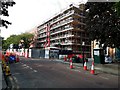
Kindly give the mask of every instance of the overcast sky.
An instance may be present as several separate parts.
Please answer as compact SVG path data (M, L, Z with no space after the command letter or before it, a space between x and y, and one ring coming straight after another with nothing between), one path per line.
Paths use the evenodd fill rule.
M78 4L82 2L86 2L88 0L13 0L17 3L12 7L9 7L9 15L11 16L7 17L3 17L7 20L13 23L11 24L13 25L9 25L9 27L7 29L3 28L1 30L1 36L5 38L6 38L13 34L19 34L30 30L36 26L37 26L45 20L49 18L62 9L63 9L69 6L71 3Z

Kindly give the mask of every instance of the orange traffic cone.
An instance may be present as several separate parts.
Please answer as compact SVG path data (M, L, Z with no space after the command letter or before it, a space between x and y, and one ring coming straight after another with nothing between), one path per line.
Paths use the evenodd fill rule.
M84 65L84 70L87 70L87 64L86 59Z
M92 62L91 70L91 74L94 74L95 73L94 68L94 62Z
M70 69L73 69L72 59L70 59Z
M64 58L64 61L67 61L66 55Z
M19 55L16 55L16 62L19 62L20 58L19 60Z

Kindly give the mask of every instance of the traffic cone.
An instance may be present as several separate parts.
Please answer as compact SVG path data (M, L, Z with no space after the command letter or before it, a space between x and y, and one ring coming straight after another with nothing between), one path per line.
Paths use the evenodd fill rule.
M16 55L16 62L19 62L20 58L19 60L19 55Z
M6 76L10 76L11 75L9 66L6 66L5 76L6 74Z
M70 59L70 69L73 69L72 59Z
M66 55L64 58L64 61L67 61Z
M91 71L90 73L93 74L95 73L94 68L94 62L92 62Z
M87 64L86 59L84 65L84 70L87 70Z

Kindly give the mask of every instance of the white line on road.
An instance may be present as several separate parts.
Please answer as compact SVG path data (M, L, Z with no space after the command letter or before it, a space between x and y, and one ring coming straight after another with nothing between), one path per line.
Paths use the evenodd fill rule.
M14 76L13 77L16 83L17 82L18 82L17 78Z
M10 78L10 83L12 84L12 88L15 88L15 85L12 77L10 75L9 80Z
M31 66L30 69L32 70Z
M37 72L37 70L32 70L35 72Z
M27 68L31 68L30 67L26 65Z
M16 86L16 90L19 90L19 86L17 85L18 81L16 77L14 75L13 77L16 85L14 86Z
M23 66L27 66L25 63Z
M75 70L73 71L82 72L79 70Z
M102 76L98 76L104 79L108 80L109 78L104 77Z
M20 63L24 65L21 65L32 70L33 68L23 63ZM33 70L35 72L39 72L37 70ZM41 66L41 65L40 64L40 66Z

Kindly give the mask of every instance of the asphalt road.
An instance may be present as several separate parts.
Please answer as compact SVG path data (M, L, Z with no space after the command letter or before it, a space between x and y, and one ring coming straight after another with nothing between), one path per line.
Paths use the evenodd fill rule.
M33 59L27 58L29 59L23 58L22 57L19 63L15 63L10 65L12 76L15 82L18 89L21 88L118 88L118 76L114 75L112 75L104 73L99 73L95 75L90 74L90 72L88 71L84 71L83 68L77 67L73 68L75 69L71 69L70 70L69 65L62 63L58 61L53 60L39 59Z

